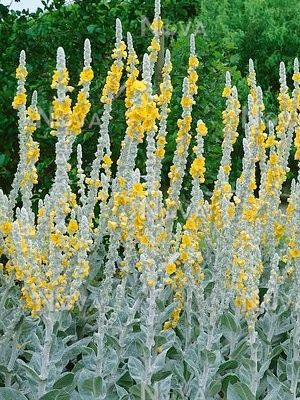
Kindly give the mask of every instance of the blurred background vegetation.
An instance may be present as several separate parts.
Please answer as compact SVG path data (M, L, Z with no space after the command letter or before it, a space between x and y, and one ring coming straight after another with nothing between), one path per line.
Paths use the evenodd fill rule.
M224 84L224 77L227 70L231 71L233 84L237 85L242 105L246 105L247 95L246 77L249 57L254 60L257 71L258 81L264 91L267 119L277 119L278 69L280 60L285 61L291 84L293 59L297 56L300 48L300 0L175 0L162 0L162 14L165 24L164 46L170 48L174 67L172 78L175 90L172 102L172 111L168 126L168 143L164 166L164 176L163 185L167 185L167 175L175 145L176 121L180 114L181 83L185 75L189 48L189 34L195 31L197 48L201 63L199 70L199 91L193 119L201 118L207 123L209 130L205 146L207 162L207 173L206 190L211 192L221 156L222 126L222 112L225 102L221 96ZM48 115L52 97L54 93L50 88L52 72L55 67L56 50L59 45L65 48L72 84L76 84L83 62L83 41L88 37L92 44L95 78L92 84L91 96L93 107L91 117L95 111L101 117L100 93L111 61L110 56L114 43L115 18L119 17L122 21L124 32L129 31L133 34L135 46L140 59L149 44L151 36L146 20L152 21L154 0L76 0L67 6L63 0L45 1L42 8L33 13L13 11L0 3L0 186L7 192L11 184L18 160L17 119L11 104L16 88L15 69L18 64L19 51L26 50L29 74L28 81L29 94L36 89L39 95L39 106ZM36 196L47 190L54 175L54 149L55 139L49 134L50 129L44 121L35 135L41 146L41 159L38 166L40 178ZM118 158L120 143L125 133L125 121L123 111L123 95L121 94L114 105L111 133L114 159ZM82 135L78 139L84 146L84 157L87 170L95 151L99 128L94 119L94 124L87 124ZM242 150L240 137L235 147L233 158L232 182L240 174ZM138 163L143 168L144 153L141 147ZM291 159L290 179L296 169ZM239 129L242 134L242 123Z

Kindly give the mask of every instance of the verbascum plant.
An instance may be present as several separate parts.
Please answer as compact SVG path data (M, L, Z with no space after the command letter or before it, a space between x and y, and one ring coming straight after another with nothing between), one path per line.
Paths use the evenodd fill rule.
M300 208L300 190L299 173L289 189L287 182L291 153L298 162L300 149L299 88L300 76L298 59L294 61L293 90L288 87L285 66L281 62L279 72L278 119L267 122L262 89L258 85L253 60L249 61L247 116L244 127L240 118L241 106L237 90L228 71L225 76L223 126L222 156L212 195L208 198L203 193L206 171L205 139L209 133L205 121L193 119L193 106L202 99L198 91L198 71L200 66L194 34L190 37L186 76L182 82L181 113L177 122L176 147L168 177L170 186L162 188L164 158L168 154L168 123L173 92L171 51L162 49L161 40L164 28L159 0L156 0L151 42L141 60L137 55L131 33L124 42L121 21L116 19L116 36L111 66L98 99L103 106L97 146L91 166L84 168L82 147L77 138L84 135L84 126L92 107L89 95L94 76L90 41L84 42L84 64L78 80L78 94L74 96L63 48L59 48L51 86L55 94L52 102L51 131L55 144L55 173L49 193L37 200L39 145L35 138L35 131L42 128L37 92L28 93L25 51L21 52L19 65L16 71L17 92L12 104L18 117L19 161L10 193L0 192L0 249L1 253L0 326L0 398L20 400L165 399L213 400L296 399L300 397ZM117 161L112 156L113 136L109 121L119 116L114 99L124 96L126 128ZM243 136L242 172L235 183L231 180L232 157L238 135ZM141 145L145 150L145 161L139 164L138 155ZM163 58L161 70L157 75L159 57ZM289 191L287 205L282 195ZM181 195L190 187L187 199ZM72 152L77 160L73 166Z

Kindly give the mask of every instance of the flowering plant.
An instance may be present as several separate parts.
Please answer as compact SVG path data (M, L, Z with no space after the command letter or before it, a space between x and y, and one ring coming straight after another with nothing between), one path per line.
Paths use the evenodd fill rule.
M70 80L63 49L59 48L51 87L56 93L53 100L51 134L56 137L55 175L51 189L35 208L33 189L38 180L36 164L39 158L39 144L33 139L40 119L36 92L32 93L31 105L27 104L25 52L21 53L16 75L18 82L17 93L12 104L18 115L20 158L10 194L0 193L0 244L2 256L0 304L1 332L0 374L3 382L0 393L3 399L185 399L297 399L300 395L300 300L298 287L300 283L300 178L292 182L287 207L282 202L282 187L287 178L289 156L293 143L296 148L295 159L300 160L300 76L298 60L294 65L294 90L289 92L284 63L280 64L279 114L276 124L265 121L262 89L257 84L253 61L249 62L248 116L243 141L243 168L234 188L230 183L232 153L238 134L241 108L237 90L227 72L224 92L222 159L212 195L205 199L201 186L205 180L204 139L209 133L204 120L193 121L192 113L198 94L198 59L194 38L191 34L187 74L183 81L180 118L167 192L161 186L162 166L168 135L168 119L173 90L171 54L166 49L159 87L153 86L153 77L161 46L163 25L157 0L152 28L153 38L140 68L130 32L124 44L120 19L116 21L116 41L112 56L113 61L100 98L103 108L98 144L89 173L83 169L81 144L77 144L76 182L70 180L71 156L91 106L88 93L94 76L89 40L84 45L84 66L80 75L76 103L72 106ZM126 129L115 171L112 160L110 123L114 102L125 74ZM191 177L191 187L188 204L184 204L180 197L186 173ZM136 167L138 149L144 141L146 145L145 169ZM192 141L192 160L189 165L188 157Z

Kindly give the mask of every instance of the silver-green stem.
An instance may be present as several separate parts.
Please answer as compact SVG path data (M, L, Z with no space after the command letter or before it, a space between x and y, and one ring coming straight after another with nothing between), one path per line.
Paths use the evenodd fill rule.
M48 379L49 375L50 357L50 353L52 342L52 338L54 323L55 323L54 316L51 312L44 316L43 320L45 327L45 336L44 343L42 351L41 360L41 369L40 378L41 380L39 384L38 391L38 396L40 397L45 394L47 387Z

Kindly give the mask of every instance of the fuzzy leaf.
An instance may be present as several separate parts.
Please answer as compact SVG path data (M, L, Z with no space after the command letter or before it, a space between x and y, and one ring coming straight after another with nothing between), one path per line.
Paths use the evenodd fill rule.
M137 382L143 382L145 378L145 369L143 364L141 361L134 357L130 357L128 363L129 372L131 377Z
M105 399L106 391L105 383L100 376L96 376L86 370L82 370L79 376L78 383L78 389L79 393L83 400Z
M254 396L247 385L246 385L242 383L238 382L234 384L229 384L227 392L227 400L255 400Z
M36 383L42 382L40 377L34 369L29 366L22 360L17 360L18 364L19 362L20 369L21 371L25 373L25 374L28 378Z
M71 385L73 385L72 384L74 380L74 374L72 373L66 373L59 379L54 383L53 388L56 389L62 389L67 387Z
M76 357L80 353L83 346L87 346L91 340L91 338L85 338L78 341L67 348L64 352L62 356L62 364L65 365L71 360Z
M0 396L1 400L27 400L25 396L18 391L14 389L10 388L2 388L4 387L0 388Z
M39 400L70 400L70 395L62 390L60 390L54 389L56 390L52 390L46 394L42 396Z

